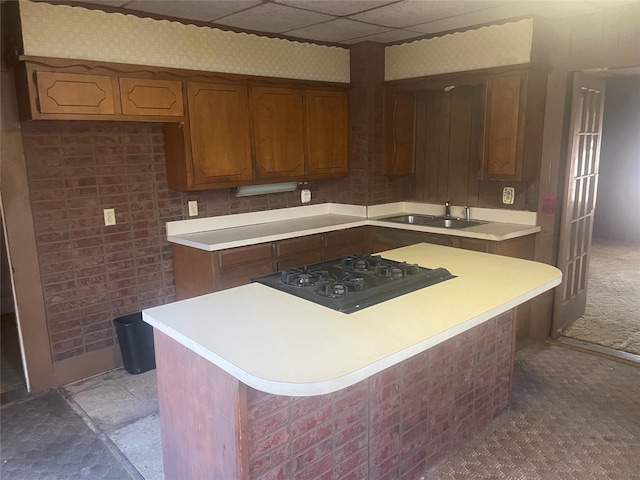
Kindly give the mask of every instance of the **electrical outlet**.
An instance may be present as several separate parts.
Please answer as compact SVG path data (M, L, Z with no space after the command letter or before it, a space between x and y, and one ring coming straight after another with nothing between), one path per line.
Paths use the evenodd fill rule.
M301 201L303 204L308 203L311 201L311 191L308 189L302 189L301 192Z
M515 196L515 191L514 187L504 187L503 189L502 200L503 204L513 205Z
M197 216L198 214L198 206L197 201L188 201L188 208L189 216Z
M109 226L116 225L115 209L113 208L109 208L111 209L104 209L103 213L104 215L104 222L105 226Z

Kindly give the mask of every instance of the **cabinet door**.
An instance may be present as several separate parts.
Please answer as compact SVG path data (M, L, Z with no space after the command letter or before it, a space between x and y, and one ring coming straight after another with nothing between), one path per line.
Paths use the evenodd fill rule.
M324 234L323 245L323 250L324 260L328 260L357 253L368 253L370 250L369 239L366 227L358 227L348 229L329 232Z
M251 128L247 86L233 85L194 82L187 85L190 137L191 142L193 183L197 185L248 180L252 178Z
M175 116L184 116L182 86L182 82L176 81L133 78L119 78L122 112L125 115Z
M36 73L39 107L40 113L71 114L113 115L116 113L112 78L108 76L64 73L40 71Z
M415 92L395 92L388 88L385 93L384 104L384 155L383 174L388 175L405 175L414 173L415 141Z
M348 173L348 137L349 125L348 96L346 92L323 91L305 91L305 100L306 131L307 151L307 161L306 174L313 175Z
M485 107L485 133L484 152L482 160L481 179L520 180L522 167L521 160L521 149L519 144L522 140L519 133L522 125L520 120L521 74L512 74L496 77L492 77L487 80Z
M314 264L322 261L322 234L311 235L279 241L276 243L277 269L280 270Z
M304 174L305 157L304 152L304 122L302 98L301 90L287 88L253 87L252 92L253 120L255 151L256 177L261 178L279 178L300 176Z
M430 233L390 228L378 227L374 228L372 238L372 246L371 250L375 253L418 243L429 243L447 246L452 246L452 241L450 236Z
M215 252L210 252L174 243L172 246L176 295L176 300L181 300L210 293L215 290L215 273L214 258Z
M273 243L264 243L255 245L240 247L219 251L217 255L217 262L219 269L217 286L216 291L250 283L252 278L258 276L274 272Z

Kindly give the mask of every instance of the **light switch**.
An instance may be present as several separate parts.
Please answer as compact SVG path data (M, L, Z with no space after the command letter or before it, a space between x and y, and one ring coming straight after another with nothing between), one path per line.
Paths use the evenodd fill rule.
M198 214L198 206L197 201L188 201L188 208L189 216L197 216Z
M311 201L311 191L308 189L302 189L301 192L301 201L303 204L308 203Z

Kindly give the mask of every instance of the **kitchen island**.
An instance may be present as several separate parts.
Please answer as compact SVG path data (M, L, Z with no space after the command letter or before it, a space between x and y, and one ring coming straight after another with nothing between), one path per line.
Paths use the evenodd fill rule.
M418 244L386 252L382 256L431 268L446 267L455 278L346 315L256 283L146 310L143 318L154 326L165 474L170 478L262 479L269 478L418 478L421 471L507 408L510 395L514 345L513 308L560 283L560 272L552 266L522 260L427 244Z

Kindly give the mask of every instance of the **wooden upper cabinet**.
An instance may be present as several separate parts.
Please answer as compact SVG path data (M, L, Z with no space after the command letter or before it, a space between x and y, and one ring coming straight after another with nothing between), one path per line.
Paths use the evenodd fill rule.
M304 118L302 93L299 89L264 87L252 87L253 126L255 149L256 178L267 178L299 177L304 174L305 166L304 139Z
M184 112L182 88L182 82L177 81L131 78L123 77L119 79L122 111L124 115L176 116L183 116Z
M405 175L414 173L415 157L415 139L416 111L415 92L411 91L399 92L387 87L384 98L384 153L383 174L388 175Z
M344 92L312 90L306 90L305 97L307 155L307 174L348 174L349 166L349 117L348 94Z
M192 82L187 85L188 109L191 148L193 185L204 189L208 185L224 182L234 182L252 179L251 128L248 100L248 90L246 86L238 85Z
M546 72L531 70L520 70L520 71L489 77L486 82L483 150L481 156L481 164L478 178L484 180L528 181L539 178L540 161L546 92Z
M519 178L519 169L522 163L517 160L519 135L519 127L522 123L519 119L520 112L521 78L520 74L514 74L487 79L485 106L485 145L482 174L484 179L497 179L514 180Z
M90 75L71 73L65 73L45 71L37 71L36 77L39 112L47 114L78 114L111 115L116 114L114 89L112 82L112 77L100 75Z

